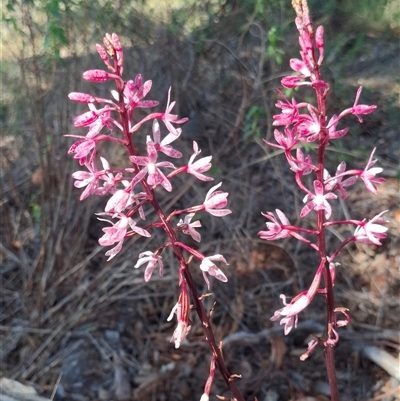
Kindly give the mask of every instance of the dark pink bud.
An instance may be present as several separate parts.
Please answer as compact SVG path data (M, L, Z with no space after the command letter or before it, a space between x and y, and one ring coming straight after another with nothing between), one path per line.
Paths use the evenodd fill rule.
M96 49L99 55L104 62L108 62L108 55L106 51L102 45L98 44L96 44Z
M98 44L96 44L96 48L99 55L103 61L110 70L114 72L115 70L111 65L109 61L108 55L106 51L102 45Z
M122 50L121 44L118 35L115 33L114 32L111 36L112 43L115 50L120 51Z
M315 38L315 42L317 47L319 51L319 57L317 63L319 65L321 65L323 61L324 57L324 30L323 26L319 26L316 31Z
M90 82L103 82L108 81L111 77L112 79L112 75L107 72L103 70L94 69L96 70L91 70L85 71L82 75L83 79L84 79Z
M121 44L119 38L117 34L113 33L111 37L113 46L116 53L117 60L118 62L118 66L122 66L123 62L123 53Z
M68 96L70 100L83 103L92 103L96 101L95 97L91 96L93 95L77 92L73 92L68 95Z
M76 117L75 116L74 122L74 126L77 127L84 127L89 125L94 122L98 118L98 114L94 111L91 110Z
M315 42L318 49L322 49L324 46L324 30L323 26L319 26L316 30L315 35Z
M352 113L356 115L363 114L369 114L376 110L377 106L373 105L357 105L352 108Z
M281 81L282 86L283 86L286 88L294 88L298 86L299 86L299 81L304 77L302 76L287 76L289 77L284 77Z

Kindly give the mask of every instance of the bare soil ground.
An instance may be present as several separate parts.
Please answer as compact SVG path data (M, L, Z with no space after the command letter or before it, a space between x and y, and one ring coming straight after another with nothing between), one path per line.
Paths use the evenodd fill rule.
M102 226L92 214L102 209L100 199L79 204L69 176L77 167L63 155L68 148L57 125L56 114L70 128L75 109L65 101L67 92L81 89L78 83L80 72L93 62L93 57L66 60L69 64L57 70L45 94L50 131L56 135L53 171L41 170L29 149L30 137L15 137L6 125L1 142L2 160L1 297L1 375L34 386L40 393L59 401L118 400L175 401L200 399L208 372L210 353L196 316L188 340L176 351L170 341L175 323L165 321L177 297L176 269L171 255L164 257L167 267L163 279L155 275L149 283L144 283L142 270L133 269L138 253L149 248L146 241L128 241L119 257L107 263L102 248L97 245ZM212 282L212 295L204 301L210 309L216 301L212 318L217 338L225 343L224 354L231 372L243 375L238 384L248 400L273 401L330 400L322 353L319 349L305 362L299 360L311 335L323 331L324 306L318 302L301 315L298 329L285 337L282 329L268 319L280 305L279 294L295 294L308 285L315 269L315 254L291 241L268 243L257 240L257 232L263 228L264 220L260 213L280 207L294 222L301 207L301 200L282 155L277 155L255 137L245 138L245 115L251 105L258 104L266 111L258 123L263 136L271 137L271 121L276 87L283 72L277 66L265 65L259 70L260 49L256 40L207 41L201 53L189 42L181 42L163 35L151 48L136 47L127 52L127 76L133 77L138 72L153 80L152 99L164 99L171 83L179 114L192 117L184 128L181 150L187 157L191 154L192 140L198 141L205 155L212 154L216 169L216 182L223 181L233 214L223 219L203 219L202 253L223 253L230 265L225 270L229 279L227 284ZM334 211L336 217L370 218L383 210L388 210L389 234L382 247L354 246L343 252L336 285L337 304L351 309L352 323L340 332L341 338L336 354L339 385L343 401L400 401L400 384L382 361L399 361L400 218L399 195L399 46L397 38L373 37L365 39L362 55L335 70L339 55L328 62L333 85L332 112L351 105L358 85L365 85L364 103L377 104L380 108L359 127L351 122L352 133L328 153L333 167L344 158L353 166L362 166L373 146L387 179L375 197L358 184L346 204L340 204ZM191 180L176 180L179 196L163 198L164 207L201 202L208 187L194 187ZM33 205L40 196L39 186L50 176L54 183L53 203L35 217ZM40 241L40 220L45 213L52 226L44 246ZM218 374L213 394L229 396ZM329 242L334 244L349 232L331 231ZM199 272L196 276L199 290L207 291ZM112 154L113 164L122 163L124 155ZM66 83L65 76L72 71L76 75ZM24 133L34 129L27 125Z

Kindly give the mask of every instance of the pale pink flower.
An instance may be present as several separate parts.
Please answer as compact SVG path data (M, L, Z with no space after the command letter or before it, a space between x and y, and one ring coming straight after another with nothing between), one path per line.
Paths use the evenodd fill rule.
M99 216L109 216L119 220L115 223L111 221L106 219L98 218L99 220L107 222L111 224L111 227L106 227L101 230L105 233L99 240L99 244L103 246L111 246L117 243L117 245L105 253L106 256L109 256L108 261L118 254L122 248L123 243L129 227L130 227L132 231L142 236L151 237L151 234L146 230L142 228L138 227L132 218L128 217L122 213L106 213L105 212L96 214Z
M200 242L201 240L201 235L194 229L201 226L201 222L199 221L191 222L191 219L194 217L195 213L190 213L184 217L184 220L179 220L178 225L178 226L182 228L182 232L187 235L190 235L195 241Z
M315 179L314 186L315 194L307 194L303 200L304 203L308 202L303 208L300 213L301 218L305 217L311 210L325 210L325 218L329 219L333 210L327 200L330 199L335 199L338 197L331 192L324 194L324 188L323 184L319 181Z
M74 159L78 159L80 165L88 164L92 163L95 157L96 153L96 144L99 140L97 138L93 139L76 135L64 135L67 137L71 137L82 138L73 144L68 151L68 154L74 154Z
M84 127L88 126L93 123L97 120L99 116L98 112L94 110L91 110L81 114L74 118L74 126L79 128L80 127Z
M158 154L156 148L152 142L148 142L147 147L148 157L140 156L131 156L129 157L132 162L136 164L144 167L134 178L132 182L132 188L147 175L147 183L152 186L160 184L168 191L172 191L172 186L170 182L166 176L162 172L158 167L163 167L175 169L175 167L172 163L168 162L162 162L156 163Z
M285 101L278 100L275 106L283 110L281 113L273 116L274 121L273 124L275 126L284 126L286 127L293 123L297 121L299 115L298 108L302 106L297 104L295 99L293 97L291 102L286 98L282 92L278 90L278 92Z
M147 263L146 270L145 268L144 278L147 283L150 279L155 268L158 263L159 267L159 274L161 278L163 275L163 266L162 257L158 255L156 256L153 252L149 251L145 251L145 252L139 254L139 258L137 262L134 267L134 268L138 268L140 266L145 263Z
M260 237L262 239L271 241L279 239L286 238L290 236L290 230L284 228L284 226L290 226L290 222L281 210L276 209L276 213L279 218L279 221L272 212L262 213L262 215L271 221L266 223L268 231L260 231L258 234Z
M327 126L329 135L329 139L336 139L340 138L344 136L348 133L349 129L350 128L345 128L341 130L337 130L337 126L340 119L341 118L333 114L333 116L329 121L328 125Z
M212 256L206 257L201 261L200 268L203 272L203 276L207 284L208 288L210 288L210 284L208 278L205 273L207 273L212 276L223 282L227 282L228 280L224 273L217 267L213 261L222 262L228 265L228 264L224 257L220 254L217 254Z
M281 318L280 325L285 325L284 332L285 335L289 334L293 327L296 328L298 320L298 314L302 311L309 305L316 294L318 290L320 283L322 272L324 267L324 263L320 263L320 265L308 290L301 293L294 297L290 303L286 303L286 296L283 294L279 295L284 305L284 307L276 311L273 316L269 320L275 321Z
M125 187L125 189L120 189L116 190L108 201L105 208L105 212L117 213L123 211L129 207L134 203L138 204L143 198L146 198L146 194L143 192L136 194L131 190L129 188L131 187L128 180L122 180L122 183ZM144 211L142 206L139 206L138 210L140 216L142 220L146 220L145 216Z
M179 348L181 344L185 339L191 328L191 323L189 319L190 303L189 298L186 287L182 287L178 301L172 309L167 321L171 321L175 313L177 315L178 323L176 328L171 339L175 344L175 349Z
M96 167L95 162L90 164L86 164L88 171L78 171L73 173L71 177L75 179L74 186L77 188L81 188L86 187L82 193L80 197L81 201L91 195L96 194L99 187L99 183L98 181L100 175Z
M385 234L388 229L387 227L380 225L388 222L380 216L387 212L387 210L380 213L367 222L364 220L360 222L354 233L354 238L356 242L370 244L378 245L382 245L379 239L384 239L387 235Z
M177 326L170 341L175 343L175 348L178 349L182 343L186 338L191 328L191 325L184 321L178 321L178 322Z
M139 73L135 78L135 80L130 80L126 82L123 94L124 96L124 102L127 109L133 109L137 107L142 108L149 108L157 106L159 103L158 101L150 100L142 100L148 93L151 89L153 81L149 80L143 83L142 82L142 77ZM114 98L119 102L119 95L116 90L112 90L111 93Z
M318 115L315 113L314 108L307 104L307 108L310 115L304 114L300 115L299 123L296 123L296 127L299 134L306 142L312 142L317 139L320 132L320 124Z
M296 153L296 158L293 158L292 154L288 153L286 153L287 160L290 166L291 166L291 170L296 173L300 173L302 175L307 175L311 173L312 171L312 165L313 167L312 159L310 155L305 156L301 148L297 148Z
M315 39L316 47L318 48L319 52L319 58L317 64L320 65L321 65L324 57L324 27L322 26L318 26L315 33Z
M356 175L348 178L343 181L342 182L343 178L342 174L346 171L346 164L343 160L338 166L336 171L336 175L333 177L330 176L327 170L324 170L324 176L325 190L329 192L339 191L341 199L346 199L347 195L345 188L349 186L354 185L357 179Z
M309 66L303 61L299 59L294 58L292 59L291 59L289 63L291 68L295 71L300 73L303 77L309 77L311 76L311 72Z
M96 49L100 57L106 65L110 71L116 72L113 66L111 66L107 52L103 46L99 44L96 44Z
M108 201L105 207L105 212L108 212L117 213L121 212L131 205L133 204L133 203L136 199L134 195L129 191L123 190L125 189L120 189L115 192Z
M170 157L175 158L182 158L182 153L178 151L168 144L177 139L177 137L169 134L161 141L160 140L161 133L160 132L160 127L158 121L154 118L152 127L153 135L153 142L150 137L151 136L147 136L147 143L151 142L153 143L156 150L165 154ZM177 129L178 137L181 133L181 129Z
M265 140L264 141L264 142L273 147L279 148L285 150L286 154L287 153L296 145L300 142L296 129L290 129L286 127L284 129L284 134L277 129L274 130L274 137L278 145L269 142Z
M358 89L353 107L351 109L351 113L357 117L360 123L364 122L360 116L361 115L369 114L376 110L377 106L375 105L362 105L358 104L358 101L360 97L362 91L362 87L361 85Z
M377 161L376 159L372 160L376 148L375 147L371 153L371 154L367 164L365 168L359 176L364 182L367 189L371 192L375 194L377 194L377 190L374 184L378 184L384 182L384 178L376 178L375 176L383 171L383 168L377 167L372 167Z
M109 106L105 106L103 109L97 110L95 106L91 102L88 106L92 111L98 114L98 118L94 121L89 124L89 130L86 136L88 138L93 138L99 134L103 127L107 127L111 132L113 129L113 123L118 126L119 124L115 122L115 121L111 116L111 110L112 110Z
M211 177L206 176L201 173L208 171L212 166L210 162L212 158L212 156L203 157L195 162L193 162L194 160L201 152L198 147L197 143L193 140L193 150L194 152L192 156L190 157L187 168L187 173L194 175L198 179L202 181L210 181L215 180Z
M118 36L117 34L113 33L111 35L111 40L113 47L114 48L117 60L117 65L121 67L123 66L123 52L119 37Z
M223 209L227 204L227 198L229 194L225 192L219 191L214 191L222 185L222 182L211 188L207 193L205 200L203 204L206 211L212 215L219 217L227 215L233 212L228 209Z
M95 193L98 195L103 195L107 193L111 193L113 194L116 190L116 186L122 179L122 174L118 173L114 176L111 170L109 162L103 157L100 157L103 169L99 174L99 179L104 181L103 185L98 187Z
M172 110L176 102L175 101L171 103L170 102L170 98L171 88L169 88L166 109L161 118L169 132L176 137L180 136L177 130L172 124L182 124L188 121L188 118L184 118L178 119L178 116L170 113Z

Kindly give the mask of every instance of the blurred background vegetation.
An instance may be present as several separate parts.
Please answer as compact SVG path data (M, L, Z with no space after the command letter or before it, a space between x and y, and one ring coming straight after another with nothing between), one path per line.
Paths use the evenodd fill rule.
M2 0L0 57L1 91L0 95L1 153L1 240L2 310L0 320L7 345L2 351L1 375L37 381L45 388L55 382L48 366L57 366L55 355L66 343L65 334L96 315L99 302L104 310L114 302L111 295L121 285L121 279L112 278L114 265L99 272L105 264L101 249L96 244L100 229L92 215L100 201L96 198L79 204L70 176L78 164L66 155L70 141L62 136L73 132L72 119L81 106L69 103L66 95L71 91L105 90L83 82L80 77L85 69L102 67L94 50L95 43L100 42L105 32L118 32L126 52L126 78L141 73L154 84L151 98L165 102L167 87L172 86L179 114L192 118L182 131L191 140L196 140L216 156L215 173L224 179L236 196L231 195L231 206L241 211L238 223L232 224L230 235L252 237L260 227L259 212L279 205L279 196L267 191L282 179L276 166L270 166L271 174L259 163L276 157L276 153L264 149L261 139L272 137L271 122L280 78L288 73L288 58L297 55L296 37L290 0L144 0L140 1L124 0ZM332 163L342 159L357 165L367 157L371 144L381 146L380 157L389 176L398 177L399 76L393 70L398 64L398 40L400 33L400 12L398 0L309 0L315 24L324 24L326 34L326 59L324 75L333 86L330 108L332 113L352 104L356 86L365 85L364 103L379 104L382 110L377 117L366 118L366 126L354 126L347 146L338 141L332 148ZM210 236L227 240L224 229L213 226ZM288 206L293 212L300 201L295 199ZM99 292L94 290L105 280L108 284ZM10 327L26 327L25 331L9 331ZM113 163L118 164L121 155L112 155ZM247 181L250 188L235 190ZM265 184L266 173L272 184ZM287 185L283 193L293 191ZM185 145L190 153L191 144Z

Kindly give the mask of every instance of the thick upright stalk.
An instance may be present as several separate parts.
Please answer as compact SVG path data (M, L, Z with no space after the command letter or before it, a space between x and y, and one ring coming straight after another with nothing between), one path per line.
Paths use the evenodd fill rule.
M334 353L334 339L336 336L335 331L336 322L334 309L335 309L333 286L326 249L325 226L324 227L325 219L324 210L317 211L317 231L319 232L317 239L320 260L324 262L324 267L323 274L326 293L325 294L327 315L326 336L324 347L325 359L328 379L331 392L331 401L339 401ZM325 97L321 90L316 90L320 124L320 131L318 147L317 181L324 182L323 174L325 167L325 153L328 140L328 132L326 126L326 110ZM316 67L316 77L320 80L319 71L319 67Z

